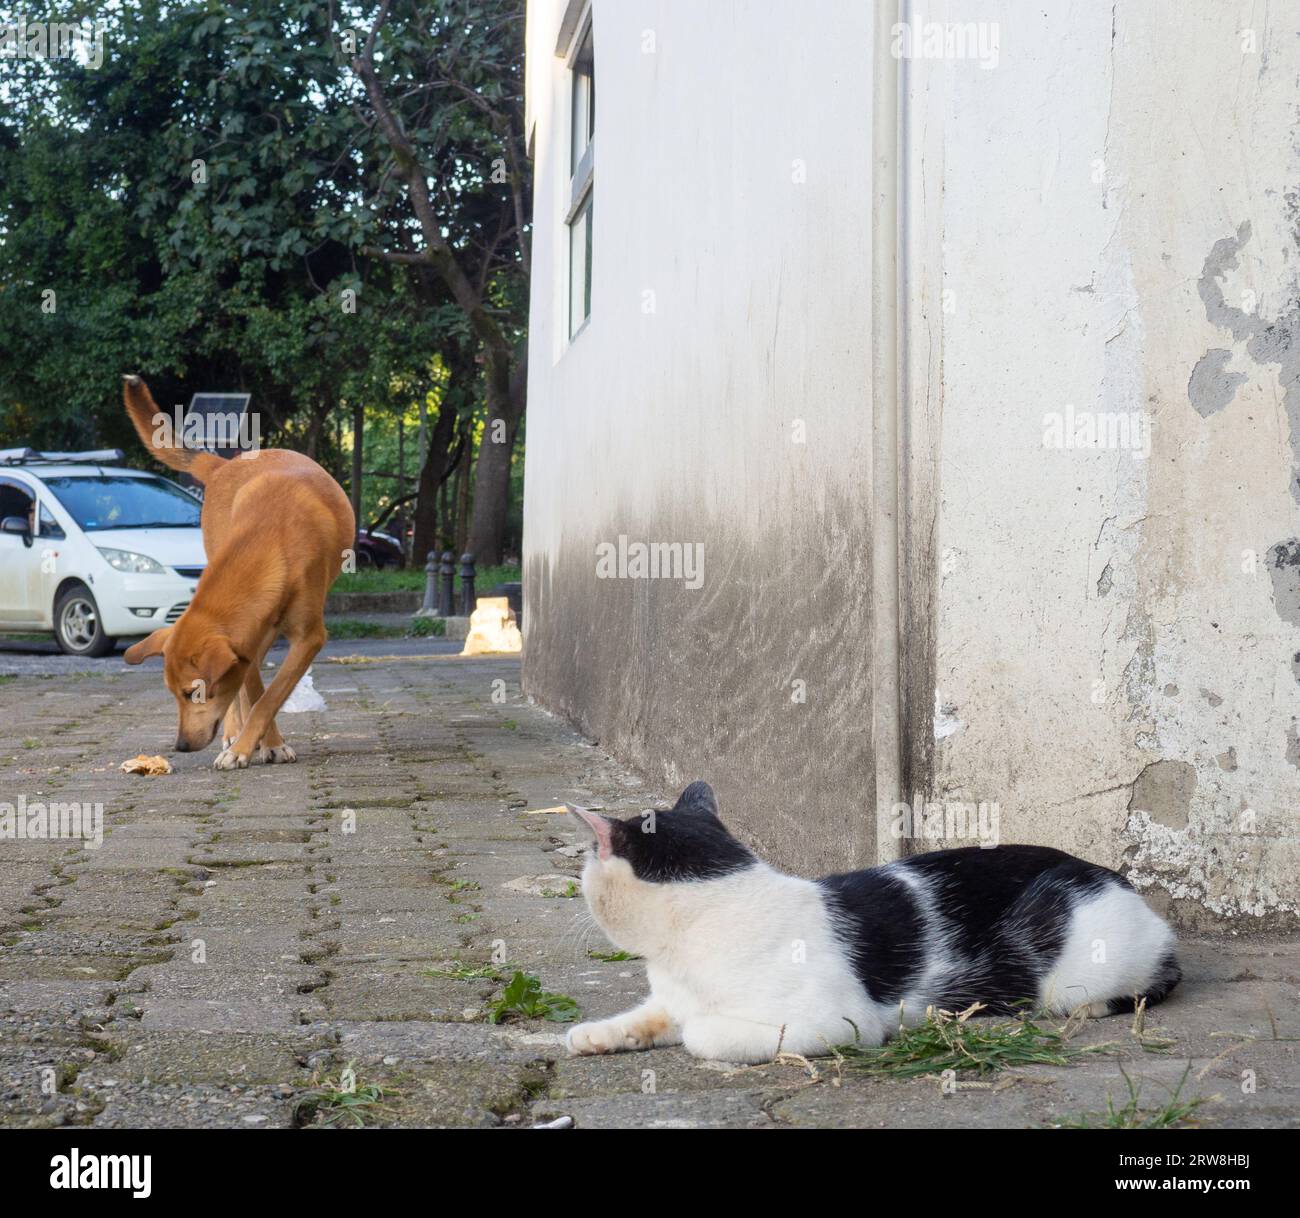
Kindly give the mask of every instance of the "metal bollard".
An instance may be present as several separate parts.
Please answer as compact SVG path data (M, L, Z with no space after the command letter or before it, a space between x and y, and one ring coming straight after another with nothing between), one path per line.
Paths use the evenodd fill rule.
M442 592L440 606L440 615L444 617L450 617L455 615L454 602L454 553L449 550L442 553L440 571Z
M461 556L460 576L461 580L461 615L467 617L471 616L474 610L476 597L475 592L475 556L471 553L467 553Z
M438 565L436 551L430 551L427 555L427 560L425 568L426 576L426 584L423 601L420 613L437 615L437 581Z

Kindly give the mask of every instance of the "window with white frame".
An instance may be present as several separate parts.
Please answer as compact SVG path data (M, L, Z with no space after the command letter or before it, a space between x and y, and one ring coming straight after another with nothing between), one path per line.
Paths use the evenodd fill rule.
M594 46L590 14L574 37L568 63L570 76L570 185L566 221L569 249L569 337L574 337L588 321L591 309L592 260L592 224L594 169L594 130L596 101L594 71Z

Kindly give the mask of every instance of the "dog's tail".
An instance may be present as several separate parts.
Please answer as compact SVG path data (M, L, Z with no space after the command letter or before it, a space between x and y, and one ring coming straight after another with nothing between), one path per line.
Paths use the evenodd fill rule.
M186 448L176 435L172 417L159 410L145 382L137 375L125 375L123 379L123 394L125 407L138 435L145 446L156 458L171 468L186 472L201 483L224 463L214 453Z

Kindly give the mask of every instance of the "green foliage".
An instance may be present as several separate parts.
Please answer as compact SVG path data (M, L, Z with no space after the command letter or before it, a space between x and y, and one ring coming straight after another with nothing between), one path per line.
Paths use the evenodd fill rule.
M486 980L499 981L503 979L500 969L493 965L474 965L455 960L450 968L421 970L424 976L458 980Z
M538 1018L553 1022L573 1022L580 1013L579 1005L569 996L544 992L538 977L516 970L500 996L488 1004L487 1021L495 1025L514 1017L525 1018Z
M980 1076L1010 1067L1036 1064L1063 1065L1082 1053L1105 1051L1109 1046L1071 1046L1066 1029L1041 1027L1027 1015L1009 1022L971 1018L978 1012L979 1003L960 1014L930 1009L921 1024L901 1027L893 1038L880 1046L868 1047L855 1043L837 1047L834 1052L851 1066L867 1073L902 1078L939 1074L947 1070L972 1072Z
M414 566L398 570L361 570L339 576L330 590L339 593L377 593L407 591L424 591L427 576L422 562ZM476 574L476 593L486 596L497 584L521 581L521 572L517 564L478 568ZM458 577L456 587L461 586Z
M341 1122L347 1122L357 1127L364 1127L368 1120L383 1113L383 1099L400 1094L376 1084L360 1084L353 1071L353 1063L349 1062L336 1080L326 1079L317 1087L298 1099L294 1106L295 1120L302 1125L314 1121L321 1125L328 1126Z
M73 5L61 18L91 15L107 19L107 55L98 71L69 60L7 60L0 64L0 445L123 446L138 464L144 458L120 406L120 373L143 372L165 408L201 390L247 390L260 417L263 442L310 451L348 485L352 406L366 409L366 469L396 471L397 419L406 421L406 476L415 477L417 404L456 413L460 434L471 435L483 405L474 338L464 315L432 272L393 264L366 251L410 248L411 214L388 147L373 123L344 38L350 28L364 41L378 4L322 5L310 0L262 0L257 4L141 0L126 6ZM398 0L379 39L384 84L432 176L450 242L508 333L522 337L527 296L519 239L510 222L527 177L518 161L522 107L522 6L514 0ZM373 478L365 487L364 524L413 483ZM493 171L506 158L513 163L509 181ZM0 0L0 21L19 15Z
M1051 1123L1054 1128L1158 1129L1180 1127L1198 1124L1197 1111L1202 1105L1211 1102L1211 1097L1196 1096L1184 1098L1183 1093L1192 1065L1190 1060L1178 1083L1165 1102L1156 1106L1142 1107L1140 1100L1140 1088L1121 1066L1121 1073L1127 1087L1128 1099L1117 1107L1108 1091L1106 1112L1074 1114Z

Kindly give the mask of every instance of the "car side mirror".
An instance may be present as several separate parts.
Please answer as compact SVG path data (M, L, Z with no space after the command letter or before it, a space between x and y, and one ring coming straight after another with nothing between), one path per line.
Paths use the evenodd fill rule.
M32 544L32 540L27 517L15 515L4 518L0 523L0 532L21 535L25 544L29 548Z

